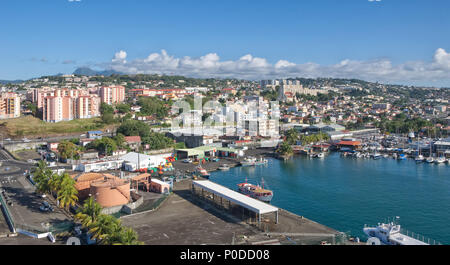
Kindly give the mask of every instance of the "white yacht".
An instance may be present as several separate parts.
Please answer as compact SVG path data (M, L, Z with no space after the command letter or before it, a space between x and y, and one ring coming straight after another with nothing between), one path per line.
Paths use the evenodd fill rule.
M436 158L434 162L437 164L444 163L446 162L446 158L444 157L440 157Z
M411 233L411 236L403 234L401 231L401 225L391 222L386 224L384 223L380 223L376 226L371 227L366 225L363 230L364 232L369 238L367 242L372 245L430 245L430 239L426 239L429 241L425 243L425 237L420 236L416 234L416 237L413 237L415 233ZM415 238L417 237L420 239Z
M434 162L434 158L432 157L428 157L426 160L427 163L433 163Z
M246 157L241 163L242 166L251 166L264 165L268 163L268 160L264 158L257 159L254 157Z
M424 161L424 159L423 155L418 155L415 159L416 162L419 163Z

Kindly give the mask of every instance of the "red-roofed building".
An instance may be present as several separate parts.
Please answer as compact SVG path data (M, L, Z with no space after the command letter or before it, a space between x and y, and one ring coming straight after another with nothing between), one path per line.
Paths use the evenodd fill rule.
M138 151L141 144L141 137L139 136L127 136L123 138L125 138L125 142L127 146L129 146L131 150Z
M340 141L340 142L336 144L339 148L349 148L353 150L356 150L360 148L361 146L361 142L359 141Z

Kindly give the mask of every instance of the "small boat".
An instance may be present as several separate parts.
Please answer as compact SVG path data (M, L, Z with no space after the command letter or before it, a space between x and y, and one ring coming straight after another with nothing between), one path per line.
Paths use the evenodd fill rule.
M374 153L376 154L372 154L374 155L372 156L374 160L377 160L382 158L382 155L379 153Z
M222 165L217 169L224 171L226 171L230 169L230 167L226 164Z
M273 191L265 189L264 188L264 181L262 181L262 187L258 185L254 185L247 182L247 178L244 183L237 184L238 188L238 192L248 196L252 198L254 198L264 202L269 202L272 200L273 196Z
M434 162L437 164L443 163L447 162L446 161L445 157L440 157L436 158Z
M205 169L200 166L199 165L196 169L196 171L201 177L209 179L210 175Z
M406 155L404 154L400 154L397 159L400 160L406 160Z
M246 157L241 163L242 166L250 166L263 165L268 163L268 160L261 157L260 159L256 159L255 157Z
M315 155L317 156L314 157L319 158L324 158L325 156L326 155L322 152Z
M424 161L424 157L422 155L418 155L415 159L416 163L420 163Z
M427 163L433 163L434 162L434 158L432 157L428 157L426 160Z

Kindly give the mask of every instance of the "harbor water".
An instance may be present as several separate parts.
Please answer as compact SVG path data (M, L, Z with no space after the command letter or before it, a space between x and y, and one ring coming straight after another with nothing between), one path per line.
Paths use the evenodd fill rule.
M364 240L368 238L361 232L365 224L373 225L396 216L400 217L399 222L405 229L435 240L443 244L450 244L450 166L446 164L430 164L424 163L418 164L412 159L400 161L389 158L384 158L377 160L369 159L341 158L338 153L332 153L324 158L311 158L304 156L297 156L288 161L282 161L275 159L269 159L268 165L252 167L238 167L222 172L212 172L210 180L234 190L238 189L236 184L244 182L247 176L249 183L260 184L264 178L265 187L272 190L274 194L272 204L342 232L359 237Z

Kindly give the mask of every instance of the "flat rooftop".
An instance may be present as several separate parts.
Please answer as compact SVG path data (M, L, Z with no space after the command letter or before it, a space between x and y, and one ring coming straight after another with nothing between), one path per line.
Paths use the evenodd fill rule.
M278 211L278 208L268 204L260 201L256 199L254 199L242 194L210 181L205 180L203 181L193 181L193 185L201 188L207 191L215 194L221 197L248 209L256 213L261 214L269 213Z

